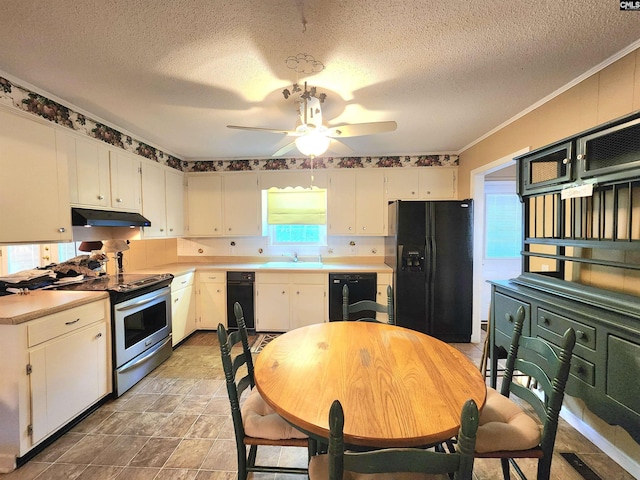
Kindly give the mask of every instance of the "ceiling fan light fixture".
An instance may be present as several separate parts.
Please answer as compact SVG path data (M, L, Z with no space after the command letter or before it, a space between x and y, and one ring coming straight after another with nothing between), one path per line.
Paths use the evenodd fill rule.
M303 154L308 156L315 157L324 154L327 150L331 141L331 139L322 133L315 129L313 129L307 133L296 138L295 140L295 144L298 150Z

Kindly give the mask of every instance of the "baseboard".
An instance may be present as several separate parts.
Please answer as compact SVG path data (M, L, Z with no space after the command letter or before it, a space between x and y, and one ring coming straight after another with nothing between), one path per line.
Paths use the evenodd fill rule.
M640 463L622 452L605 437L586 423L579 417L566 408L562 408L560 416L570 424L574 428L583 435L624 469L635 478L640 480L640 476L636 476L640 469Z
M16 469L16 456L9 454L0 454L0 473L9 473Z

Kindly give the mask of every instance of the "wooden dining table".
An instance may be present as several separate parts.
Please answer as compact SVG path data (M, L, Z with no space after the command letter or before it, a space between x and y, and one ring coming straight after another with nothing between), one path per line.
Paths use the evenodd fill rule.
M302 327L279 336L265 346L254 361L256 386L266 402L287 421L316 439L329 439L328 417L329 409L335 399L340 400L345 414L344 435L346 444L367 447L403 447L432 445L449 439L458 434L462 407L466 400L474 399L480 409L484 406L486 395L485 381L477 367L455 348L437 339L416 331L392 325L370 322L338 321Z

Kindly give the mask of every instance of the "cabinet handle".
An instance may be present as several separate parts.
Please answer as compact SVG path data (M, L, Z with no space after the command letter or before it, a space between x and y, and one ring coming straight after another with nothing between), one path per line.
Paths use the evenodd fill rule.
M99 200L103 200L104 198L104 196L102 195L97 195L97 199Z
M282 291L283 296L286 292L284 291Z
M589 338L588 337L584 331L577 330L576 333L577 338L581 340L585 341Z
M185 284L187 283L187 281L183 281L180 283Z
M569 163L569 159L567 158L566 158L562 160L562 163L565 165Z
M99 338L102 337L102 333L98 333L95 337L95 338Z
M295 293L298 295L301 293L298 291Z
M59 233L63 233L67 230L63 227L61 227L58 229Z
M162 228L161 227L160 232L164 232L164 229Z
M586 374L586 370L583 365L578 365L576 369L576 373L580 376L585 376Z
M586 159L586 154L580 154L576 157L580 160L582 160Z
M542 318L541 316L541 320L544 325L549 325L550 323L549 319L548 318L543 316Z
M51 258L49 256L43 256L42 259L47 261Z
M174 303L177 303L179 300L179 298L175 298L174 301Z
M505 318L508 322L513 323L514 319L513 321L513 316L511 314L507 313L505 314Z
M222 291L219 289L217 289L216 292L219 293Z
M116 201L116 202L121 203L122 201L122 199L121 198L117 198Z
M72 325L80 321L80 318L76 318L78 319L72 321L66 322L65 321L65 325Z
M173 228L170 228L169 231L172 232L173 232Z

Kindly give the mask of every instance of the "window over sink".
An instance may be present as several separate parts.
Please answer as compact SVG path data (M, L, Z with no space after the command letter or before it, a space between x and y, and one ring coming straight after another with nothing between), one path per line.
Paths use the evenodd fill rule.
M327 246L326 207L326 190L315 187L309 188L296 187L296 188L287 187L283 189L277 188L272 188L262 191L262 228L263 236L269 237L269 245L280 246Z

